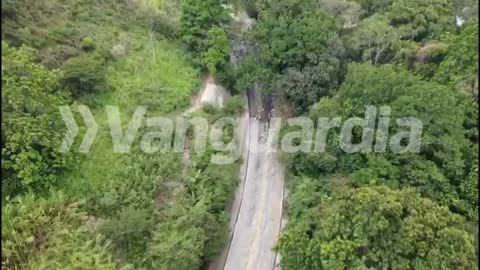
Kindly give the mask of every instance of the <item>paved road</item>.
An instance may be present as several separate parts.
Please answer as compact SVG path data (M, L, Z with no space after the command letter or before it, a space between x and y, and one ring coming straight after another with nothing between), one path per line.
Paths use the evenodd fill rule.
M274 137L274 131L266 128L269 118L263 116L259 121L254 117L250 117L248 130L249 142L249 152L243 193L238 215L234 228L232 241L228 250L224 270L274 270L277 255L273 249L277 242L281 226L284 189L284 167L279 161L279 153L270 151L266 148ZM250 101L250 116L261 106L256 105L260 102Z
M274 131L266 128L270 120L272 105L271 97L262 98L260 94L261 90L257 85L253 90L248 92L249 110L246 114L242 125L245 132L242 140L244 147L243 155L244 163L241 169L241 179L240 186L236 193L236 197L231 207L231 218L230 227L233 235L230 243L218 258L208 266L208 270L280 270L279 258L273 249L277 242L281 226L286 222L282 218L282 213L284 193L284 166L279 161L279 153L267 151L263 147L270 145ZM245 48L239 45L240 59Z

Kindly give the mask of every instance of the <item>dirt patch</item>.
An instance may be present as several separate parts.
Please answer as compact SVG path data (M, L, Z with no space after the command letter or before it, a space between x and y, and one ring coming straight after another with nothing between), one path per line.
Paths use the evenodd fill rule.
M211 74L202 82L202 87L198 94L192 99L192 107L185 112L186 114L191 113L197 111L201 109L204 104L209 104L218 108L223 108L227 99L231 96L227 90L222 86L216 82L215 78Z
M200 105L209 104L219 108L223 108L226 100L230 97L230 95L225 89L225 88L218 84L216 82L213 76L209 76L206 80L205 87L200 98Z

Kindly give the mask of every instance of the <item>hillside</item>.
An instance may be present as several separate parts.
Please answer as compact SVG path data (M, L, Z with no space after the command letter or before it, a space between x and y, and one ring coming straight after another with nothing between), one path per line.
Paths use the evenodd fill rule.
M430 270L478 269L478 150L478 1L468 0L106 0L2 0L2 267L6 269L32 269L254 270L277 269L289 270L412 269Z

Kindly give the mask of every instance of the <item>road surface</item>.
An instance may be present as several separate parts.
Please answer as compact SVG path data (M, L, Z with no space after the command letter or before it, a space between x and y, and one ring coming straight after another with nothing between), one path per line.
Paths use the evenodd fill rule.
M255 117L249 117L248 142L248 158L242 195L237 217L231 216L235 221L232 240L228 249L223 269L228 270L271 270L276 269L277 254L273 249L277 242L281 227L284 190L284 166L279 162L279 152L268 151L265 147L269 145L274 137L272 130L266 128L269 121L268 112L268 105L258 106L257 98L251 98L250 107L250 116L261 114L260 120Z
M279 152L268 151L265 147L269 145L274 137L275 130L269 128L273 109L271 97L262 97L260 87L255 86L248 94L248 104L249 110L244 117L242 123L242 134L241 144L243 148L242 155L244 161L240 173L241 181L230 209L231 216L230 227L232 233L230 242L219 257L208 266L208 270L280 270L279 257L273 249L277 243L281 228L286 221L282 214L284 194L284 167L279 160ZM245 55L243 44L235 48L234 64Z

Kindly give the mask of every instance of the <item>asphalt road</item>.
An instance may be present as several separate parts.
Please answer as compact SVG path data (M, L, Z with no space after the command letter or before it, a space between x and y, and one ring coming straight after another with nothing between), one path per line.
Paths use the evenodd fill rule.
M279 160L280 153L269 151L264 147L269 145L274 137L274 131L268 128L273 109L271 96L261 97L261 88L257 84L252 91L248 91L248 104L249 109L242 122L242 156L244 161L240 173L240 185L235 195L235 199L230 207L231 218L230 227L232 234L230 243L216 260L209 264L208 270L280 270L279 262L280 258L273 249L277 243L281 228L286 221L282 214L284 194L284 167Z
M273 249L277 242L282 221L282 212L284 192L284 168L279 159L279 153L268 149L274 136L274 131L267 128L269 120L268 113L271 101L267 98L260 107L259 97L250 97L250 113L248 134L248 160L245 175L245 179L240 206L233 230L233 236L225 261L223 270L267 270L280 269L276 266L277 254ZM262 117L253 117L256 112L261 112Z

